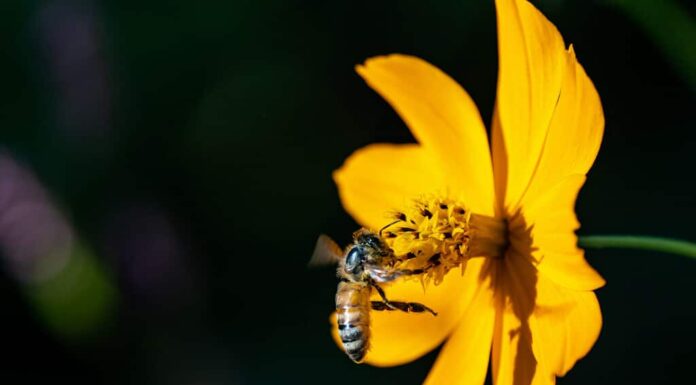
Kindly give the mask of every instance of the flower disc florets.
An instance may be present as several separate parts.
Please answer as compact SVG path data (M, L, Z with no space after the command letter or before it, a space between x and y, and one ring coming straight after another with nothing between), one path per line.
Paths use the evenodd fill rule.
M453 268L459 267L464 271L468 258L479 256L498 257L502 255L506 246L506 226L503 220L472 213L461 204L451 199L433 198L416 200L411 209L393 214L395 221L383 229L383 236L404 268L417 269L425 269L425 273L419 276L425 286L431 281L436 285L440 284L445 275Z

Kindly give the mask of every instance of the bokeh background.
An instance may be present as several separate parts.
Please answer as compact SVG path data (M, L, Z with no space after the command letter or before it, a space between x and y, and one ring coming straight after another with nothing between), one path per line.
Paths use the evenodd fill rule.
M331 174L353 150L372 142L412 142L413 138L394 112L353 72L353 66L371 56L395 52L419 55L444 69L468 90L489 122L496 89L497 63L495 15L492 1L247 1L201 2L186 0L153 1L4 0L0 6L0 329L5 358L0 365L0 383L135 384L419 384L425 377L437 352L402 367L382 369L353 365L331 341L328 322L336 283L332 269L307 270L305 266L317 235L325 232L345 244L358 226L341 208ZM599 156L576 208L583 225L580 234L626 233L671 236L696 241L695 129L696 43L693 2L670 0L542 0L535 2L573 45L603 99L607 130ZM606 324L594 349L559 384L673 383L691 378L696 355L695 261L676 256L636 251L590 250L587 257L609 282L598 292Z

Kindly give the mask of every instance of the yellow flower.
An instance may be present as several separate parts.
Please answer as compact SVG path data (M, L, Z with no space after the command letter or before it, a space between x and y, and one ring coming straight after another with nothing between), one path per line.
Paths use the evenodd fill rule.
M601 327L601 314L594 291L605 282L586 262L574 232L579 226L574 211L575 199L598 152L603 132L604 118L598 94L570 48L566 49L561 34L537 9L524 0L497 0L499 55L499 75L495 113L492 126L492 150L478 110L466 92L450 77L421 59L400 55L372 58L356 69L366 82L391 104L412 131L419 144L375 144L356 151L334 175L343 205L359 223L376 230L389 222L384 213L413 206L414 200L431 202L454 201L470 213L493 218L506 225L504 255L496 258L470 258L461 274L453 271L424 292L419 281L401 280L386 288L390 299L421 302L438 311L438 316L372 311L372 346L365 361L376 366L399 365L416 359L448 339L426 381L430 384L483 384L490 359L495 384L555 383L555 377L564 375L593 346Z

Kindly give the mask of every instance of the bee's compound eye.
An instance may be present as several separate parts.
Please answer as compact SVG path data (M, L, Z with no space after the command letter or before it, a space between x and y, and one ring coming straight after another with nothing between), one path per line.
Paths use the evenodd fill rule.
M364 257L362 250L357 247L351 249L346 257L345 264L345 268L347 272L352 273L356 273L361 267Z

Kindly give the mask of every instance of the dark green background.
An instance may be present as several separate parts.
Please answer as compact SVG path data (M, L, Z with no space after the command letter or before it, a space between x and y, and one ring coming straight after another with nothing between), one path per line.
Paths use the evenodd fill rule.
M4 1L0 8L0 146L33 170L114 281L118 290L118 308L107 328L78 338L65 338L50 330L28 304L24 286L6 269L0 273L2 348L11 357L0 364L2 383L209 384L420 384L437 354L397 368L380 369L352 364L329 338L328 316L333 306L335 279L331 269L311 271L304 268L318 233L328 233L344 244L357 226L342 209L330 174L352 151L372 142L412 142L411 134L388 105L354 73L353 66L371 56L396 52L418 55L437 65L463 85L476 101L485 121L490 121L496 90L497 62L495 15L492 1L341 1L219 1ZM663 46L632 17L610 2L550 0L535 2L572 44L602 97L606 118L606 132L600 153L576 206L584 234L623 233L660 235L696 240L694 94L678 55ZM609 282L597 292L603 310L604 327L595 348L559 384L673 383L691 373L696 357L696 309L694 305L696 262L679 257L647 252L589 250L588 259ZM177 258L154 263L130 258L129 249L141 258L160 235L172 240ZM96 112L81 108L69 115L63 110L72 91L98 101ZM80 55L83 34L93 37L96 49L88 55ZM152 267L143 274L145 290L130 278L142 265ZM92 27L72 33L73 18L90 21ZM63 68L54 58L70 58ZM104 88L95 87L93 79L102 79Z

